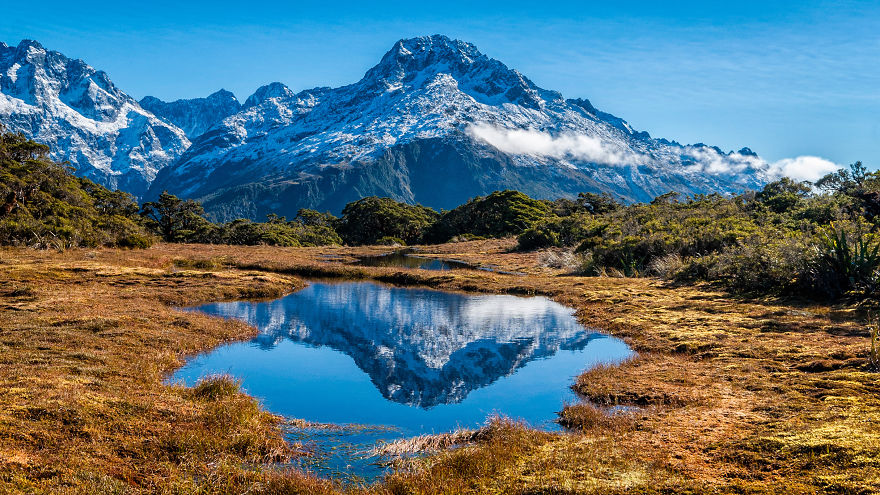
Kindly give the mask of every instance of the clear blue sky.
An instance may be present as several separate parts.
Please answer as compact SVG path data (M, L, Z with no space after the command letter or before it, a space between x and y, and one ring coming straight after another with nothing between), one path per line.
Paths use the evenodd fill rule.
M138 98L150 94L167 100L203 96L224 87L243 100L260 85L278 80L297 90L317 86L334 86L355 82L400 38L440 33L475 43L483 52L524 73L542 87L561 91L567 97L587 97L599 108L628 120L635 128L685 143L705 142L728 150L748 146L769 160L812 154L843 164L862 159L871 169L880 167L880 2L756 1L671 3L654 1L604 2L451 2L311 2L300 5L289 2L160 1L125 5L121 2L47 1L29 7L28 2L7 2L0 19L0 39L10 45L28 37L108 72L118 87Z

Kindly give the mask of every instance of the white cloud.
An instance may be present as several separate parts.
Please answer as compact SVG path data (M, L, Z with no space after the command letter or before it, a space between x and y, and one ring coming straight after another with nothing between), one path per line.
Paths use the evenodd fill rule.
M467 127L468 134L489 144L503 152L516 155L528 155L561 159L581 160L595 163L615 165L636 165L649 163L649 157L634 151L589 135L570 133L562 133L554 136L547 132L529 129L510 129L482 123ZM719 152L714 148L702 146L684 146L681 152L685 170L695 173L720 174L763 173L771 180L786 177L801 181L814 181L829 173L842 167L823 158L812 156L802 156L784 159L770 163L756 155L733 152L728 154Z
M597 138L581 134L565 133L554 136L548 133L535 130L513 129L502 128L487 124L474 124L466 130L471 136L481 140L506 153L520 155L528 155L548 157L559 159L572 159L612 165L631 165L644 163L646 158L628 149L619 149Z
M832 162L819 157L811 156L801 156L794 158L787 158L769 164L769 173L776 178L783 177L789 177L796 180L805 181L815 181L827 174L838 170L841 166Z
M738 153L723 154L712 148L706 147L685 146L682 155L691 159L694 163L688 167L689 170L703 172L715 175L721 174L740 173L748 169L759 170L766 168L766 162L758 157L751 155L746 155Z

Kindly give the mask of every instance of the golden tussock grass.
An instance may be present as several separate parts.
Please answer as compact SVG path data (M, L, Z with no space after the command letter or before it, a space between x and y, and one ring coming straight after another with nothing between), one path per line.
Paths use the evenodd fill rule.
M541 265L541 253L512 253L513 240L467 242L424 248L426 256L447 257L529 274L523 277L473 270L438 272L347 265L355 255L382 252L382 248L293 248L160 245L144 251L80 250L58 253L5 249L0 257L0 492L325 493L341 491L394 493L880 493L880 376L868 365L870 344L863 313L856 308L733 298L708 286L673 287L652 279L578 277ZM380 485L344 488L282 467L260 468L291 454L281 435L281 420L263 411L227 377L216 377L190 390L161 381L189 355L231 339L247 339L255 330L240 323L175 311L172 306L224 299L275 297L303 285L299 277L311 276L371 279L402 285L424 285L447 290L546 295L575 308L580 321L626 340L639 356L620 366L594 368L572 383L583 402L561 406L561 421L574 432L547 434L510 421L497 421L489 432L447 451L442 449L454 439L414 441L441 452L405 465ZM609 406L624 412L607 415Z

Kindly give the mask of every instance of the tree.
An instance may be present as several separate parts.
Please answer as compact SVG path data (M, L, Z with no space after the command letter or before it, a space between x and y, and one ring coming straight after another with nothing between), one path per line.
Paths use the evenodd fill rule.
M546 202L533 199L518 191L506 190L494 192L487 196L475 198L444 214L440 220L430 230L426 240L433 242L445 242L456 236L468 235L478 237L502 237L520 234L551 214L551 205Z
M609 194L605 193L598 194L594 193L579 193L577 201L581 208L592 214L602 214L614 211L622 205L613 199ZM661 198L667 198L670 193L666 195L661 196Z
M204 211L200 203L193 200L182 200L164 190L157 201L144 203L142 207L141 215L147 219L153 229L167 242L195 242L208 240L209 234L214 226L204 218Z
M315 210L303 208L298 211L295 220L306 226L335 227L339 219L330 213L326 212L322 213Z
M862 189L866 178L870 175L861 161L857 161L850 165L848 170L843 168L828 174L816 181L814 185L819 189L828 192L837 192L853 196L857 196L864 191Z
M67 165L49 160L49 148L26 138L22 135L2 131L0 126L0 243L25 245L42 248L52 247L61 249L66 247L103 245L125 247L145 247L151 244L152 238L144 229L136 213L138 209L134 199L126 193L109 190L87 179L75 177Z
M759 192L755 196L755 201L764 205L772 211L778 213L789 211L801 204L802 200L810 195L812 189L808 183L796 181L784 176L782 179L769 183Z
M382 238L391 237L400 239L409 244L416 243L421 240L426 229L439 218L439 214L432 209L419 205L411 205L388 198L373 197L369 197L347 204L342 212L342 216L337 225L337 231L345 242L352 245L375 244Z

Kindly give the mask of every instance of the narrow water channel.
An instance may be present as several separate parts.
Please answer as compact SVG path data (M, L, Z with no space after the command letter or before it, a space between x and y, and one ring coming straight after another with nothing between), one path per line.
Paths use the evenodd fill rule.
M493 413L524 420L537 427L555 429L556 411L574 398L569 388L577 374L599 363L617 363L633 354L622 341L581 326L575 319L573 310L546 298L503 295L474 295L425 289L401 288L369 282L313 282L306 288L276 300L261 302L233 302L206 304L189 310L241 320L259 328L260 334L249 342L232 343L191 359L171 379L191 385L203 376L226 372L242 380L244 389L275 413L316 422L390 426L390 429L360 430L349 439L366 448L368 443L421 434L446 432L459 427L478 427ZM329 470L370 478L382 472L370 459L359 459L339 447L339 438L316 440L325 443Z
M396 251L386 254L367 256L362 256L356 264L363 266L386 267L412 268L439 271L444 271L456 269L477 269L473 265L461 261L441 259L418 256L411 250L407 249Z
M521 275L525 273L505 271L494 265L477 265L458 260L434 258L419 255L414 249L408 248L384 254L365 256L361 256L355 264L362 266L402 268L409 269L421 269L435 271L459 270L463 269L478 270L511 275Z

